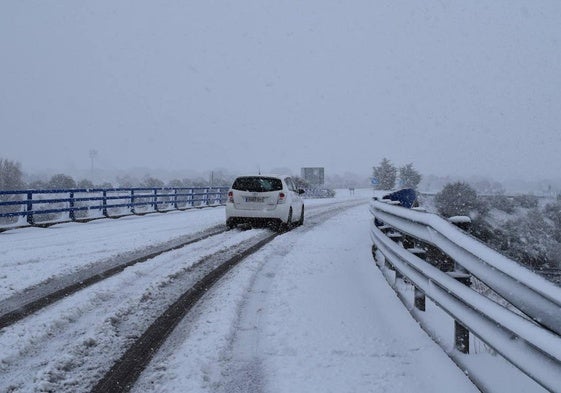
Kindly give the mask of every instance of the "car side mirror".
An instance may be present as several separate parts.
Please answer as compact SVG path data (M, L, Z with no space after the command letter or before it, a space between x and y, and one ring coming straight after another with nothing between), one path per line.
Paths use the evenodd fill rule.
M304 194L305 192L305 190L303 189L298 189L298 194Z

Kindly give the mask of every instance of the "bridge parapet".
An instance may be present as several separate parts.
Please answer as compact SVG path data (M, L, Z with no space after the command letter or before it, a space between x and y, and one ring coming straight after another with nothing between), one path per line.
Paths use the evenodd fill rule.
M43 225L71 221L87 221L97 218L112 217L161 211L190 209L194 207L217 206L225 203L228 187L178 187L144 188L136 188L112 188L32 190L0 191L0 220L12 217L18 217L24 220L20 225ZM0 229L14 226L0 224Z

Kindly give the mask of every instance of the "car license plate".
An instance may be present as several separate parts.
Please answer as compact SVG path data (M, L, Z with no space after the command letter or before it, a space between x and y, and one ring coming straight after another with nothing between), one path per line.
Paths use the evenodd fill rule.
M245 197L245 201L248 202L257 202L261 203L264 202L265 197L257 197L251 196L249 197Z

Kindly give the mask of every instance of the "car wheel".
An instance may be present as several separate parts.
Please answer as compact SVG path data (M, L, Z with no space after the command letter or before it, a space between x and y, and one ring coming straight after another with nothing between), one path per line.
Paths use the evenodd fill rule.
M288 231L293 227L292 218L293 213L292 208L290 208L288 216L287 221L286 223L280 225L281 231Z
M228 228L230 230L234 228L236 226L234 220L230 219L229 219L226 221L226 225Z
M301 212L300 219L297 224L298 226L302 226L304 223L304 206L302 206Z

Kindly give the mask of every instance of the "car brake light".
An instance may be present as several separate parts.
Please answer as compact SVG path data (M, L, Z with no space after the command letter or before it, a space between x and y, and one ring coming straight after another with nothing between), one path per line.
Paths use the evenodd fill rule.
M233 193L234 192L230 191L228 193L228 202L230 203L234 203Z
M285 203L286 199L286 195L282 192L280 192L278 198L278 202L276 203Z

